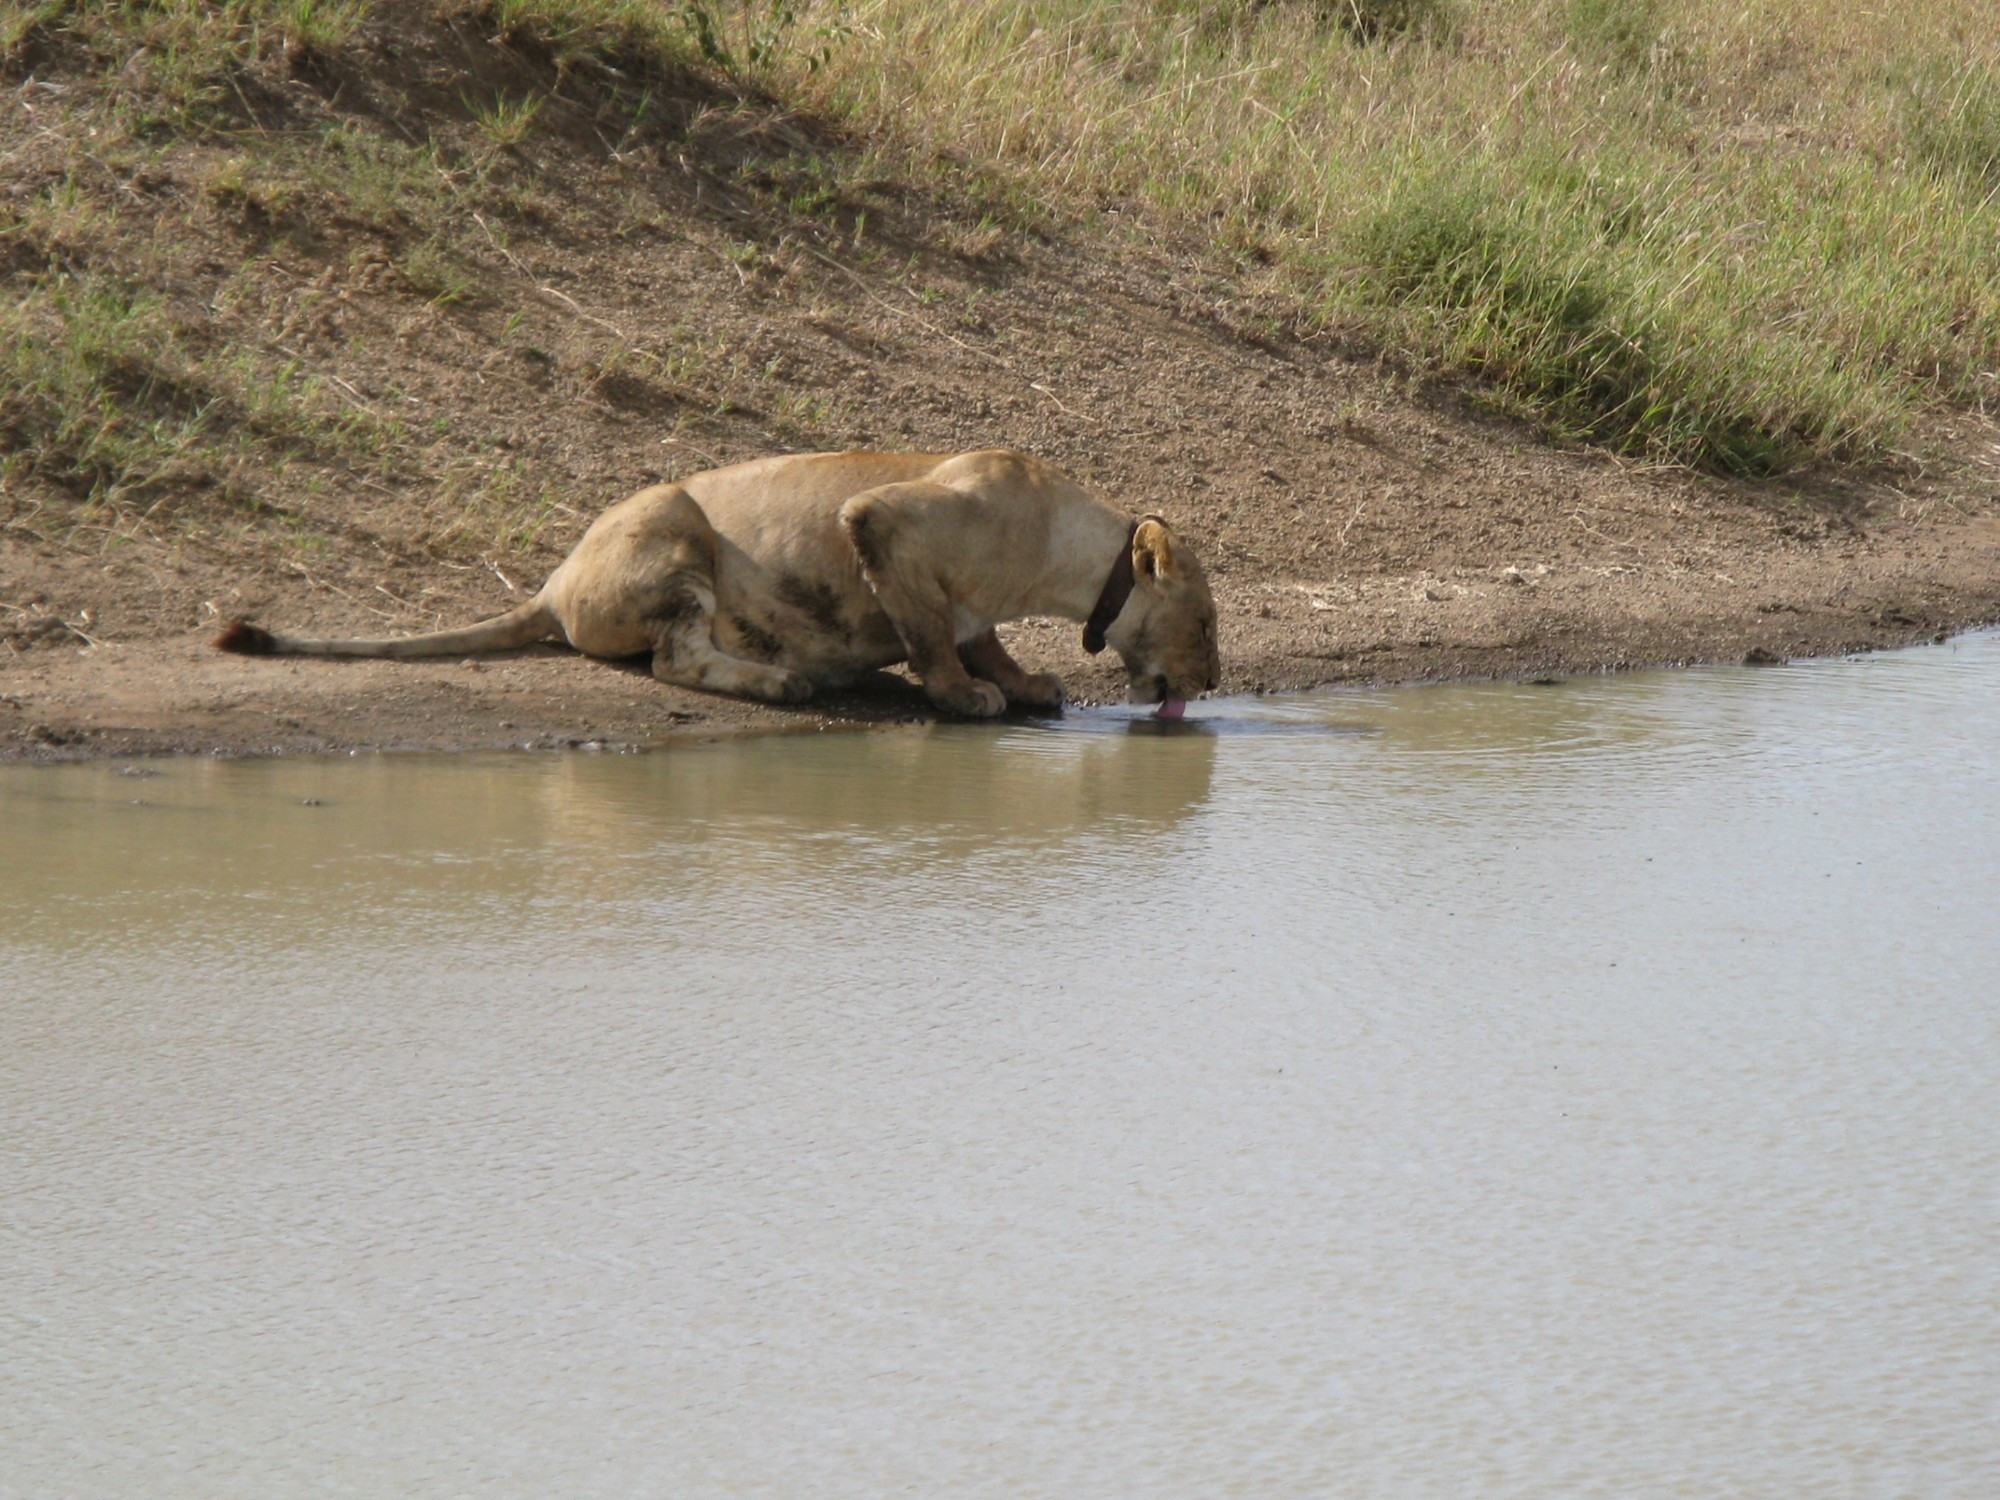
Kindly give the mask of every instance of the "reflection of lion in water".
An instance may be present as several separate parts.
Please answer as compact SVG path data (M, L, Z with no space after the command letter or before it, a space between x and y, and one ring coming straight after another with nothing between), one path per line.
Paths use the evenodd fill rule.
M997 715L1009 702L1056 709L1065 697L1059 678L1024 672L997 640L995 625L1036 614L1084 621L1087 651L1109 645L1124 658L1131 701L1172 707L1219 684L1214 605L1201 570L1188 548L1158 516L1126 517L1048 464L1016 451L984 451L954 455L857 452L783 456L740 464L642 490L602 514L534 598L511 612L469 627L395 639L327 640L283 636L237 621L215 644L244 653L408 657L493 651L559 637L586 654L610 658L650 653L656 677L675 685L791 703L907 659L937 707L962 715Z

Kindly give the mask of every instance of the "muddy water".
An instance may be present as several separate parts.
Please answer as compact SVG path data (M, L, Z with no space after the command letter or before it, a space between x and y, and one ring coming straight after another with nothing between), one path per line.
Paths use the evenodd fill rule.
M0 1495L1702 1495L1992 1496L2000 1470L2000 637L1847 663L1197 706L1208 720L1176 733L1102 713L1048 728L830 735L616 756L160 764L0 771Z

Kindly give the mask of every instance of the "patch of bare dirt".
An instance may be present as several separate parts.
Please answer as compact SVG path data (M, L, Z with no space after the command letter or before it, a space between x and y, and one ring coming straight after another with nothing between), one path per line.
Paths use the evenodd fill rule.
M46 525L50 495L0 494L0 758L657 742L672 736L925 716L906 681L793 713L664 688L633 669L543 649L481 663L352 663L223 657L206 645L222 620L246 614L281 628L359 634L431 628L499 613L535 587L598 510L644 484L764 453L846 447L1023 447L1055 461L1123 505L1167 512L1207 562L1220 607L1226 692L1834 653L1893 645L2000 618L2000 430L1967 416L1939 426L1929 467L1752 485L1622 466L1596 454L1564 452L1385 361L1287 331L1281 299L1114 214L1084 229L1005 230L895 183L842 181L830 201L799 209L796 176L846 149L797 123L739 108L716 116L692 90L669 125L635 138L571 81L511 165L524 207L480 236L471 296L442 305L392 269L398 248L380 229L319 221L302 201L279 223L205 190L223 145L193 143L159 158L122 212L156 219L160 289L220 340L285 351L359 409L435 435L442 458L431 472L377 475L332 465L257 478L254 520L226 523L191 507L97 534ZM387 39L372 70L266 81L271 129L394 119L406 134L463 129L463 79L559 81L466 27L424 24ZM1116 693L1112 668L1082 655L1074 625L1028 621L1011 632L1023 664L1060 671L1084 701ZM0 152L29 167L47 146L0 91ZM539 503L511 496L494 522L478 506L508 469L539 484Z

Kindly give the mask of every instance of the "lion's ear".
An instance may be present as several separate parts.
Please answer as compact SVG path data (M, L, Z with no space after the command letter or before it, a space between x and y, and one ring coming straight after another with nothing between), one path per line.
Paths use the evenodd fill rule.
M1135 574L1143 578L1172 579L1179 569L1179 545L1168 525L1159 516L1147 515L1138 522L1132 537L1132 557Z

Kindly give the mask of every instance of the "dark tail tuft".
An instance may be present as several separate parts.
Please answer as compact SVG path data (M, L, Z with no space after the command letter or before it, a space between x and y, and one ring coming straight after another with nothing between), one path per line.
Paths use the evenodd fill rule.
M248 655L262 655L274 653L276 647L275 639L268 631L243 619L238 619L231 622L213 642L215 648L223 651Z

